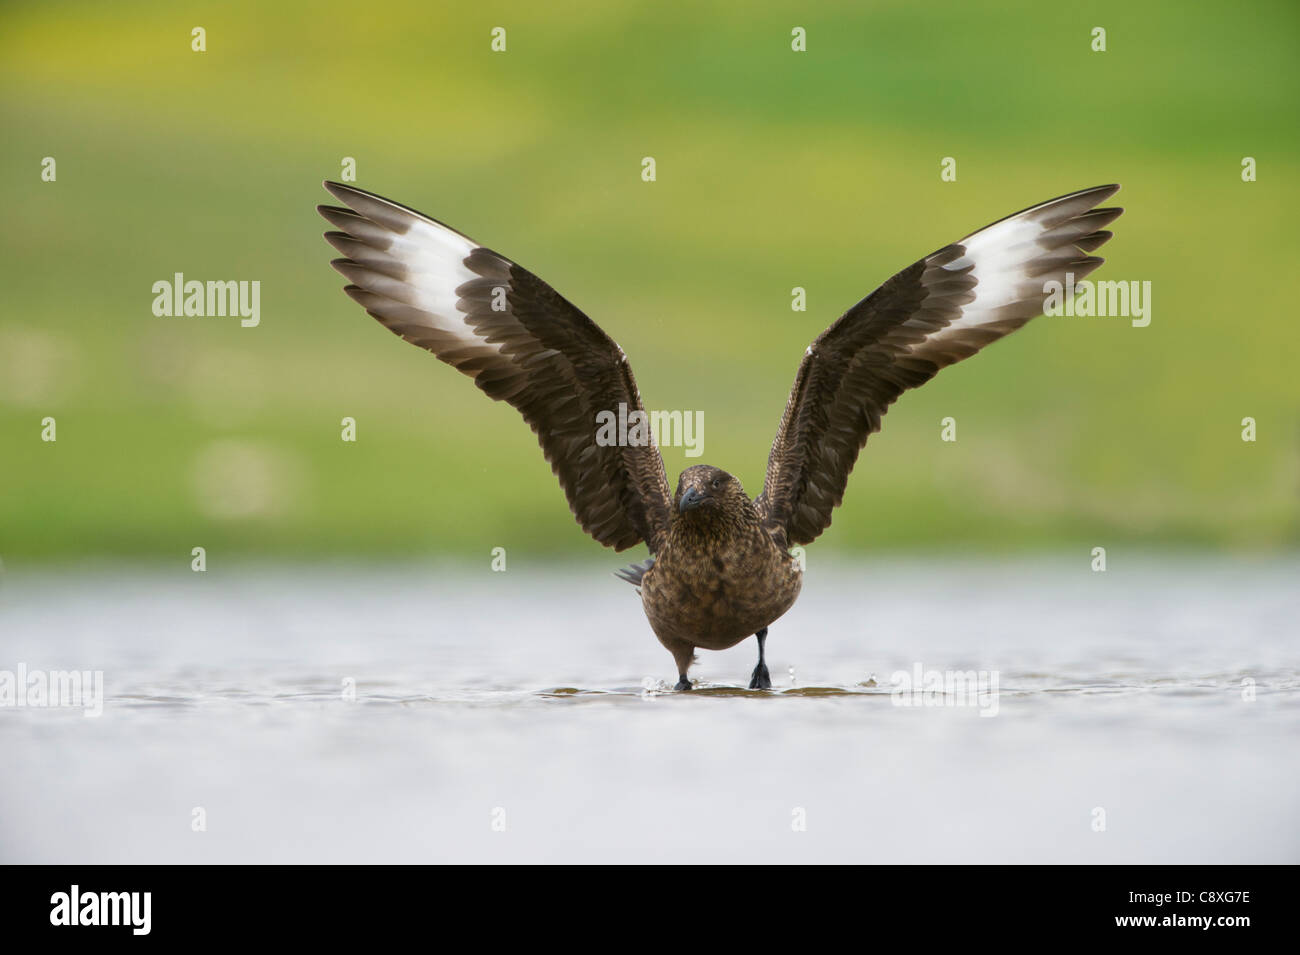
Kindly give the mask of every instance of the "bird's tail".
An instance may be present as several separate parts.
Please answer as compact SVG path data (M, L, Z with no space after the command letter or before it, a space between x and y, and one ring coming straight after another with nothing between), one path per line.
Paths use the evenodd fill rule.
M652 555L646 560L615 571L614 575L636 586L640 586L645 573L654 565L655 557Z

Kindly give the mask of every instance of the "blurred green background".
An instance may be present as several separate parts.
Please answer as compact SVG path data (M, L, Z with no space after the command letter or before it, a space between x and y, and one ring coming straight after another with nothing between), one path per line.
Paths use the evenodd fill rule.
M702 461L732 470L755 495L788 388L806 344L846 308L904 265L1005 214L1070 190L1118 180L1125 208L1099 278L1153 282L1154 321L1145 329L1116 318L1047 318L901 399L861 456L844 505L818 546L843 550L1040 549L1116 544L1278 550L1300 543L1300 322L1295 309L1300 14L1295 4L1004 4L994 11L966 3L692 4L315 3L5 4L0 42L4 227L0 327L0 557L13 563L105 556L187 557L193 545L230 556L312 558L525 552L600 555L574 522L531 434L509 407L486 400L464 377L386 332L344 296L314 208L346 156L357 159L357 183L443 220L532 269L600 323L630 355L647 407L705 412L704 458L665 449L668 474ZM179 271L189 278L261 281L261 327L242 329L236 319L154 317L152 283ZM957 418L957 443L939 441L940 418ZM808 312L790 311L792 287L808 289ZM357 418L358 442L340 441L342 417ZM807 28L807 53L790 51L792 27ZM1242 183L1243 156L1258 159L1258 182ZM507 52L489 51L494 26L507 28ZM1242 417L1258 420L1258 442L1241 441ZM40 441L44 416L57 418L57 443ZM1090 50L1092 27L1107 28L1107 52ZM957 158L957 182L939 180L944 156ZM641 181L641 157L657 159L657 182ZM207 52L191 52L192 27L206 29ZM57 159L57 182L40 180L45 156Z

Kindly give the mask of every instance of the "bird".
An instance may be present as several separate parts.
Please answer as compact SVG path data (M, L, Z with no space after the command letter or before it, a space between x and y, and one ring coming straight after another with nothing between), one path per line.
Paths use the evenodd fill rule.
M581 528L599 543L620 552L644 542L650 556L615 573L638 589L649 625L677 667L676 691L689 691L697 649L726 650L754 635L759 654L748 689L772 688L764 650L769 626L788 611L800 593L804 564L796 549L813 542L830 524L861 450L897 397L1043 314L1048 283L1084 279L1104 262L1093 253L1114 235L1106 229L1124 210L1100 206L1120 189L1115 183L1072 192L999 219L902 269L854 305L811 342L802 358L769 454L762 491L751 499L735 476L710 464L687 467L670 488L660 451L650 440L598 441L598 422L621 408L645 413L630 363L620 346L584 313L526 268L426 214L351 185L326 180L324 187L342 206L320 205L316 209L333 228L324 237L343 257L330 262L349 282L344 291L383 326L470 377L482 392L517 409L532 428Z

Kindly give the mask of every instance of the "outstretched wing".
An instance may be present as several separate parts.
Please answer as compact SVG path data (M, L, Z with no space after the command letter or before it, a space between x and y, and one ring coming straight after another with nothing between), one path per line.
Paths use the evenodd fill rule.
M351 283L344 290L385 327L469 376L487 395L516 407L533 429L581 527L602 544L622 551L644 540L653 552L659 550L671 516L671 496L660 454L654 444L622 447L597 443L598 413L643 410L633 375L622 349L591 320L531 272L448 227L409 208L351 186L326 181L325 189L350 208L320 206L317 211L340 231L325 232L325 239L346 257L331 262Z
M1104 228L1121 214L1122 208L1094 208L1120 189L1110 184L1063 196L1014 214L937 251L900 272L844 314L811 344L799 369L768 462L764 490L756 502L768 526L792 544L811 543L831 522L831 511L841 503L849 475L868 436L880 429L882 416L902 392L925 383L939 371L1017 329L1044 310L1045 282L1064 282L1068 272L1079 281L1104 262L1091 254L1113 235Z

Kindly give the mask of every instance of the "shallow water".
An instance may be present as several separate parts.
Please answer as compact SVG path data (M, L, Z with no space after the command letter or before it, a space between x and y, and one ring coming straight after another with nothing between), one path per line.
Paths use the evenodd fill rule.
M105 703L99 718L72 707L0 707L0 862L462 861L1300 862L1300 559L1147 559L1094 574L1084 560L858 562L814 553L799 604L773 627L767 644L775 691L744 690L757 652L752 640L726 653L701 652L696 692L672 694L672 658L653 640L632 588L608 575L618 561L541 571L515 560L507 574L471 573L444 565L213 570L9 573L0 591L0 670L103 670ZM955 705L896 706L892 675L915 668L998 672L998 692ZM194 831L195 808L203 809L207 830Z

